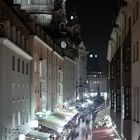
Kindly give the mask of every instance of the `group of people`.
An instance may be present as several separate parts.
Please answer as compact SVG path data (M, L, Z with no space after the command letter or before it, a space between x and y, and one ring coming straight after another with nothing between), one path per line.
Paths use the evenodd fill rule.
M82 118L82 122L84 123L85 121L87 126L88 125L90 124L91 117L89 113L87 116L83 116Z
M91 129L89 124L90 124L91 119L91 115L89 114L86 116L82 117L82 122L85 123L86 126L82 128L82 136L86 138L86 140L87 140L89 135L91 135Z

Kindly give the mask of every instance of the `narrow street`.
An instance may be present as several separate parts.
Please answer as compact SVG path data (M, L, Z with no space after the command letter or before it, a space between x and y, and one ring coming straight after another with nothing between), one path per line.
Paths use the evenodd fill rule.
M103 116L103 115L106 116L102 113L105 112L103 108L102 110L100 110L97 114L99 115L93 116L96 118L92 118L92 116L91 114L89 118L90 122L89 124L86 124L86 118L84 122L83 122L81 118L80 121L80 122L77 128L76 129L76 133L79 133L79 135L74 136L74 135L69 138L68 140L112 140L117 139L117 135L115 133L115 131L114 131L112 126L108 128L109 127L103 126L101 126L95 127L95 123L94 125L93 120L94 122L98 120L99 122L100 120Z
M81 118L80 121L79 125L76 129L76 133L77 132L80 134L76 137L70 137L69 140L92 140L92 117L90 114L89 118L90 120L89 124L86 124L86 120L83 122Z
M108 129L109 128L93 128L93 138L91 139L96 140L114 140L113 135L116 135L112 133L114 133L114 132L112 128Z

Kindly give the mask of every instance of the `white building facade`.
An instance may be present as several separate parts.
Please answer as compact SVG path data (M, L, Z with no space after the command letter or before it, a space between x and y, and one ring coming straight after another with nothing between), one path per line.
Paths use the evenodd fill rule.
M27 133L29 129L30 117L30 103L31 83L31 70L30 68L32 57L30 56L22 50L16 45L12 42L6 38L4 39L1 38L0 43L0 62L2 67L0 71L1 82L0 87L1 99L0 103L1 103L0 109L2 116L1 114L0 122L2 130L1 131L1 139L4 140L8 140L8 139L12 140L16 139L17 136L18 138L19 133Z

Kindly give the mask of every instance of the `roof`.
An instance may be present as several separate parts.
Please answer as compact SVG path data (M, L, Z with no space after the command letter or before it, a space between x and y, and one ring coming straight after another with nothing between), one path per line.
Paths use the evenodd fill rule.
M32 139L37 140L35 139L43 140L47 140L50 136L52 134L48 133L40 132L41 131L30 130L26 135L26 139L28 140Z

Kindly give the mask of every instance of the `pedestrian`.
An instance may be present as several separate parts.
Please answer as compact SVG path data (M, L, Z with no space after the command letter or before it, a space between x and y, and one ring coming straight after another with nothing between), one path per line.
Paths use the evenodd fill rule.
M86 140L88 139L88 132L86 132Z
M85 119L86 118L82 117L82 121L84 124Z
M89 119L86 119L86 125L89 125L90 121Z

